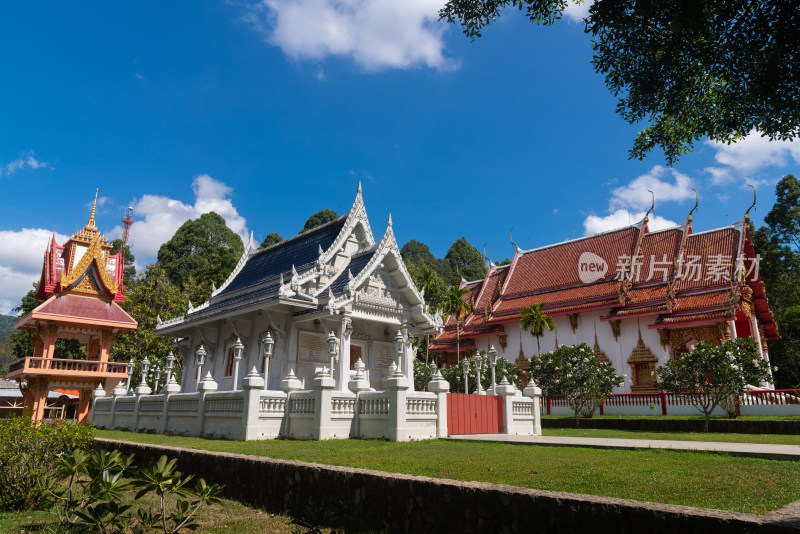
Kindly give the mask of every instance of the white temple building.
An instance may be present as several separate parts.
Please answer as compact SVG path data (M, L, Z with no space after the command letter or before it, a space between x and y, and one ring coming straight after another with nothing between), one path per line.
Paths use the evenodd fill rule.
M413 337L435 333L442 324L440 317L431 315L404 265L393 233L391 215L384 236L376 243L370 226L360 186L351 210L335 220L264 249L255 248L252 236L239 263L224 284L213 292L209 301L188 311L186 315L158 324L157 334L183 338L183 392L196 391L198 382L209 371L223 390L241 390L244 375L254 367L261 373L266 373L267 389L278 389L283 378L293 370L303 387L309 387L317 372L331 365L327 341L331 332L338 342L337 356L332 368L337 391L345 391L360 358L365 365L365 375L372 389L385 389L395 355L394 338L399 331L405 340L401 370L406 377L413 377ZM265 357L264 343L268 333L275 344L271 357ZM241 361L237 361L237 341L243 345Z

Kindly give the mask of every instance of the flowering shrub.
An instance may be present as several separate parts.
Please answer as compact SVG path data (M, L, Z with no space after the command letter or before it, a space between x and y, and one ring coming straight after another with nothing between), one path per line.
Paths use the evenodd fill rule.
M27 416L11 416L0 420L0 489L0 510L19 510L32 509L42 501L43 494L38 485L38 480L55 472L59 455L74 449L87 449L91 443L91 429L85 425L62 420L39 422L34 422Z
M693 405L706 417L705 428L708 432L708 421L711 414L718 405L724 407L730 416L735 416L735 398L749 385L757 386L770 378L768 363L760 357L756 344L751 338L739 338L732 340L727 340L717 347L701 340L693 351L676 360L670 360L657 369L658 379L655 385L662 391L682 393L691 397Z
M544 395L549 396L565 397L575 414L576 422L579 417L591 417L596 409L612 393L613 387L623 386L624 378L617 375L613 367L598 361L591 349L586 343L573 346L563 345L552 352L532 356L530 369L532 379L536 380Z

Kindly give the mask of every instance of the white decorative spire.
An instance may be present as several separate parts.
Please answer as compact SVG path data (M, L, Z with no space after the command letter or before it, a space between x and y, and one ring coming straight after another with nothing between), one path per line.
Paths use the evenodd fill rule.
M388 219L388 227L392 228L392 216L390 212Z
M251 251L255 249L254 242L254 235L252 230L251 230L249 238L248 247L249 251Z

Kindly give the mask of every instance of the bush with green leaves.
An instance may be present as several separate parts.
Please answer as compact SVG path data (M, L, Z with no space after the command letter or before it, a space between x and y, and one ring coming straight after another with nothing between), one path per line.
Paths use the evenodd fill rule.
M136 534L155 531L172 534L184 529L197 530L196 514L203 505L217 503L221 487L215 484L209 486L202 478L192 487L188 486L193 476L185 476L175 468L176 460L161 456L158 461L142 466L133 466L133 456L127 456L118 451L97 451L90 453L77 449L60 457L54 476L41 478L40 486L47 496L50 512L57 516L61 527L70 530ZM134 504L147 494L155 494L157 505L156 509Z
M694 350L678 359L668 361L657 369L658 378L655 386L662 391L686 394L690 401L705 417L705 431L707 432L710 415L717 406L723 407L729 416L736 417L735 405L738 395L742 393L748 385L757 386L770 379L768 362L761 358L756 345L752 338L739 338L732 340L727 340L717 346L701 340Z
M43 495L38 485L40 478L53 474L57 466L59 455L77 448L86 450L91 444L91 428L83 424L62 420L35 422L27 415L0 418L0 489L0 510L27 510L37 507L42 501Z
M565 397L575 414L576 426L579 417L590 417L612 392L614 387L621 387L624 383L624 378L618 375L612 366L598 361L590 347L586 343L576 345L562 345L552 352L532 356L530 370L531 376L542 390L544 396L553 397Z

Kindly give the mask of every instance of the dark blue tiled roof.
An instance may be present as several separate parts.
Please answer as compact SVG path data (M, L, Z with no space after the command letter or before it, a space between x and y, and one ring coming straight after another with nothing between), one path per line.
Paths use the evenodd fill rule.
M311 264L319 258L319 247L327 251L342 229L346 220L346 216L341 216L336 220L299 235L261 251L250 257L242 269L225 289L219 295L223 295L261 282L284 273L290 272L293 265L297 268Z
M348 270L351 272L353 277L357 277L366 266L375 254L375 250L373 250L361 254L361 255L353 257L348 265L338 277L331 283L329 287L333 292L335 294L342 292L346 287L349 282ZM327 290L324 291L327 295Z

